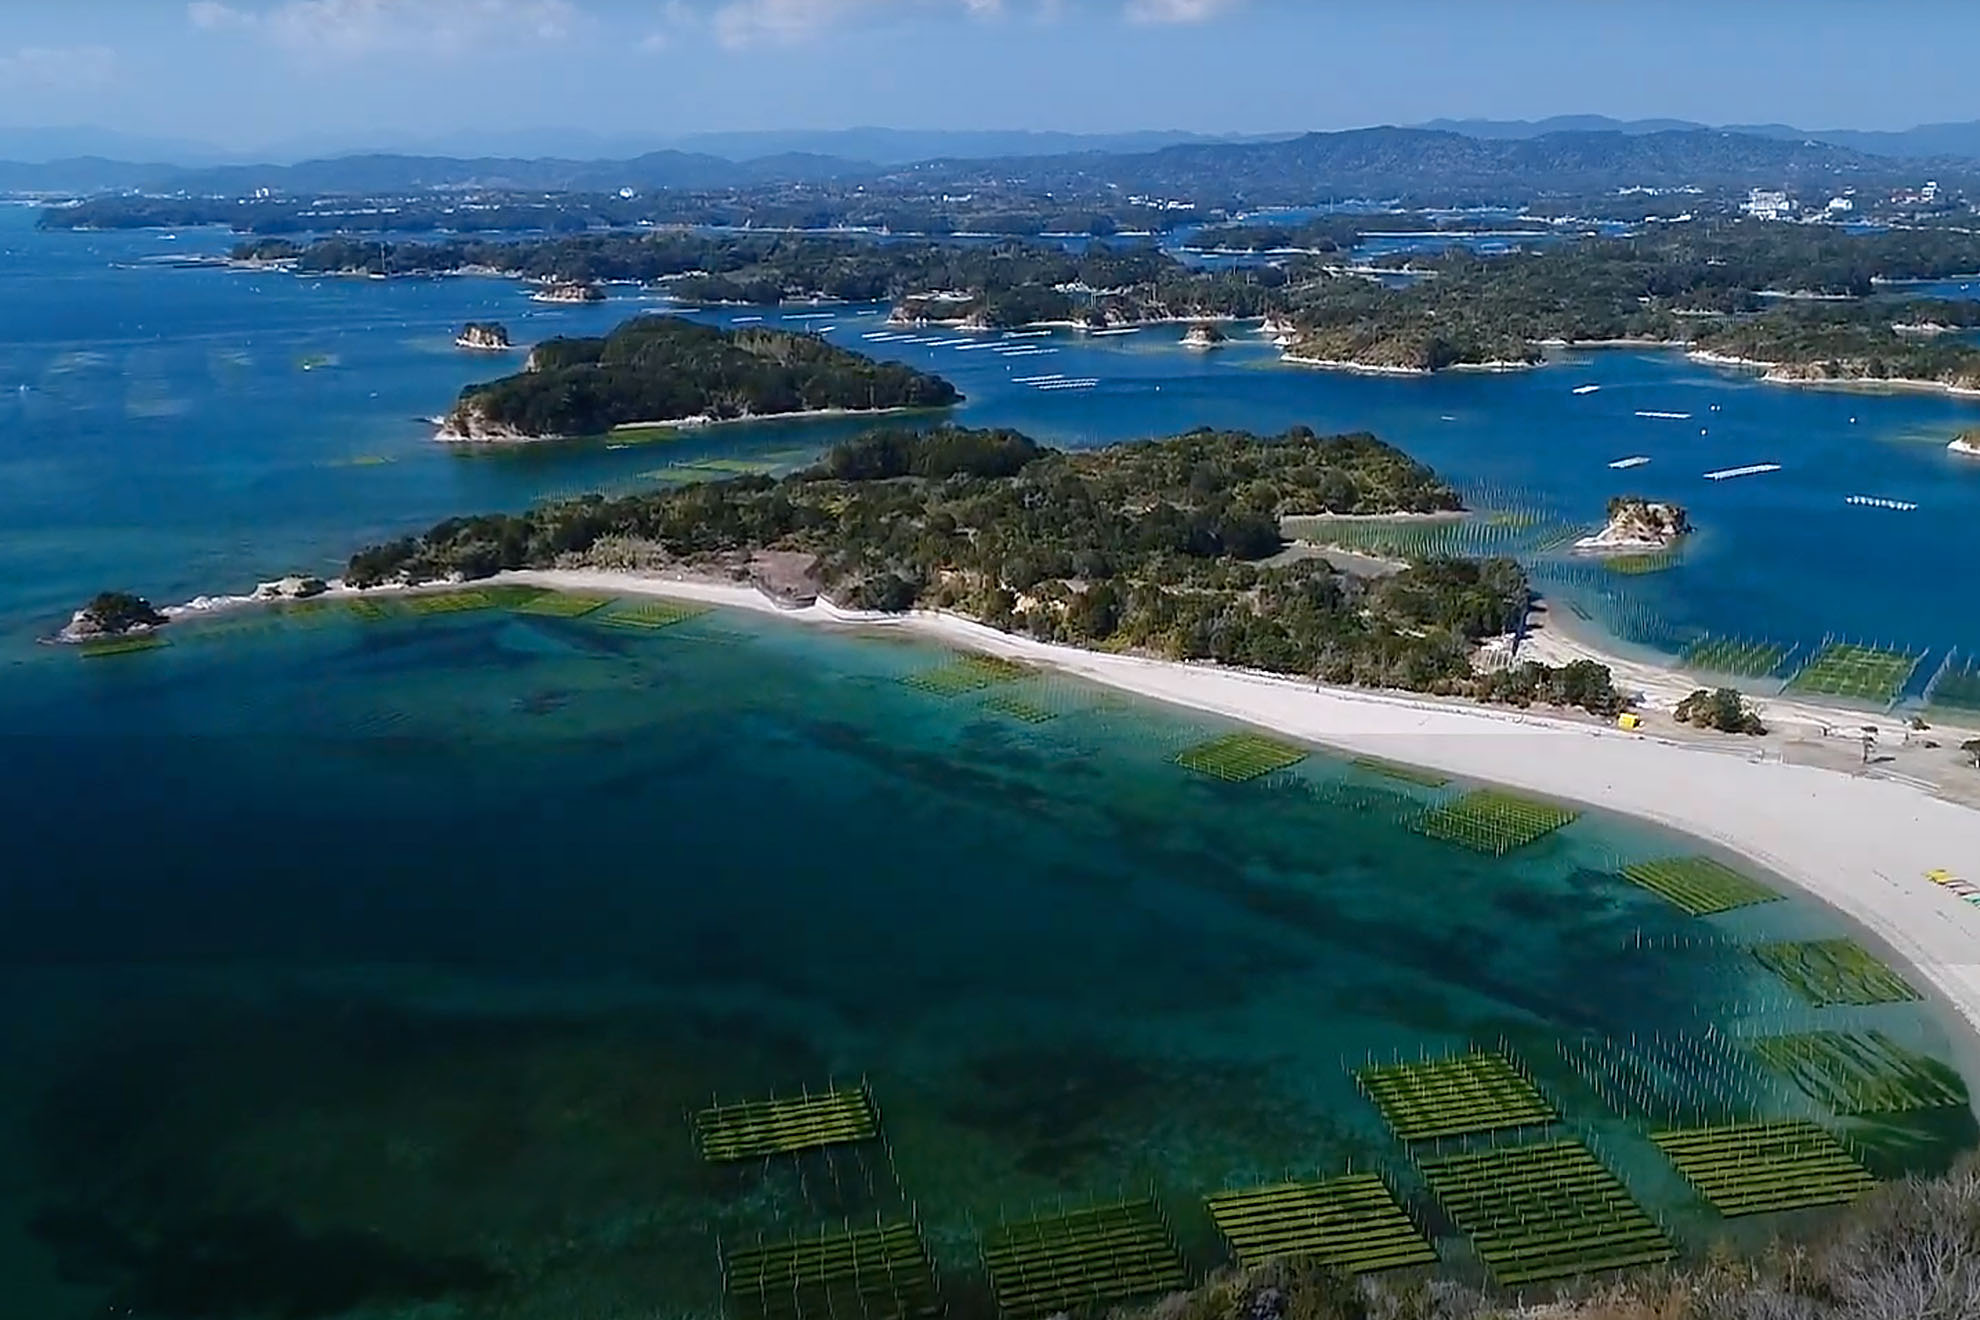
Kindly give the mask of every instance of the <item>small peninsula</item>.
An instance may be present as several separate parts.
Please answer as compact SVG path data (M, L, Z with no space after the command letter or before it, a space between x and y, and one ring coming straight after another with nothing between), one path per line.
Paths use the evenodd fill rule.
M1634 495L1612 498L1608 505L1606 524L1599 532L1576 540L1572 548L1578 551L1596 553L1636 553L1668 549L1691 531L1686 511L1675 504L1651 501Z
M468 322L454 340L456 346L465 350L498 352L511 350L512 346L509 331L504 324L491 322Z
M1970 428L1960 431L1946 447L1951 453L1980 457L1980 428Z
M962 399L949 381L899 364L882 363L810 335L756 328L728 331L666 315L641 315L598 338L555 338L536 345L520 373L464 389L436 435L450 442L511 442L596 435L628 425L697 424L738 419L946 407Z

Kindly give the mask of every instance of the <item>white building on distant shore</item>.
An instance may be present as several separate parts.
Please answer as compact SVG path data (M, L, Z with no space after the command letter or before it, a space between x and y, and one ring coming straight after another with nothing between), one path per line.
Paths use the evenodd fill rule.
M1791 218L1795 210L1795 203L1785 191L1754 188L1750 190L1748 199L1740 209L1756 218L1766 220L1783 220Z

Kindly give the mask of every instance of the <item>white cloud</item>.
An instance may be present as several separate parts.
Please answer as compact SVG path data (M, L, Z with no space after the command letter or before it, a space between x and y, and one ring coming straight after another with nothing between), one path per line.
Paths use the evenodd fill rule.
M282 48L304 55L350 57L397 51L450 55L490 45L559 40L568 35L580 16L572 0L288 0L258 9L211 0L195 0L187 6L188 21L204 31L248 31Z
M999 18L1006 10L1006 0L721 0L705 13L705 25L719 44L734 50L765 44L794 44L850 22L891 12L960 10L975 19ZM668 5L669 21L676 27L698 25L704 18L702 11L677 1Z
M116 53L104 46L52 47L23 46L10 53L0 53L0 85L39 89L68 89L101 86L112 80L116 70Z
M1209 21L1235 9L1244 0L1126 0L1125 13L1131 22L1149 24L1193 24Z

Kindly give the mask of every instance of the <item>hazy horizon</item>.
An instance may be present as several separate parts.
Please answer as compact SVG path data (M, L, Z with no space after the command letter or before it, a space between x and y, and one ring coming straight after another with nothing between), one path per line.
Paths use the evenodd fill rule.
M1980 36L1980 15L1908 0L1886 3L1869 33L1859 10L1833 0L1802 5L1789 25L1774 12L1674 0L1655 15L1539 0L1504 13L1448 0L1386 10L1334 9L1288 0L191 0L87 0L84 4L16 6L0 49L0 124L11 130L97 131L180 151L301 153L510 141L541 151L561 140L662 144L698 134L886 127L925 132L1285 134L1446 119L1541 119L1563 114L1726 123L1790 123L1811 130L1891 130L1980 118L1980 93L1966 91L1964 51Z

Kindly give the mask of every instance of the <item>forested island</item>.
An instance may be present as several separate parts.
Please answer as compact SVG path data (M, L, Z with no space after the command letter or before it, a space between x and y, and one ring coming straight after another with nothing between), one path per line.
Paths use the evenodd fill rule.
M949 406L962 398L949 381L899 364L881 363L811 335L766 329L727 331L670 316L644 315L628 320L602 338L553 338L534 347L521 373L465 388L443 421L437 438L452 441L514 441L595 435L629 424L702 422L826 412L858 412Z
M232 255L239 262L282 265L309 274L433 275L467 273L500 274L546 283L633 281L652 285L685 305L774 305L789 301L892 302L897 319L1005 329L1046 322L1107 327L1156 321L1262 316L1274 306L1273 292L1287 280L1278 269L1216 273L1196 272L1149 243L1093 247L1075 254L1055 245L1009 241L966 243L793 235L666 233L591 235L512 242L470 240L384 244L335 237L300 246L280 238L240 244Z
M1375 514L1458 510L1458 495L1426 467L1366 433L1322 437L1303 427L1272 437L1209 430L1082 453L1054 452L1011 430L879 429L832 449L816 467L782 479L748 477L614 498L592 496L542 505L527 512L448 519L421 535L363 549L350 559L345 580L354 586L486 576L523 568L682 569L741 573L768 551L801 558L820 591L842 606L890 611L942 608L1030 637L1240 665L1346 683L1523 702L1551 698L1606 712L1621 705L1602 666L1523 666L1511 673L1476 674L1470 659L1480 639L1513 629L1529 604L1527 579L1513 560L1430 559L1373 579L1336 572L1324 558L1282 556L1281 517L1307 513Z
M1572 237L1542 249L1483 256L1458 246L1432 255L1400 253L1350 268L1318 245L1429 223L1419 214L1324 216L1299 232L1316 249L1219 272L1193 268L1152 244L1096 245L1075 253L1055 245L669 231L493 242L373 243L337 238L299 246L282 239L243 244L234 255L245 262L277 262L308 273L499 273L541 282L639 280L690 306L830 300L889 302L895 321L987 329L1047 325L1111 328L1152 322L1266 318L1293 362L1411 372L1543 362L1549 346L1630 342L1664 344L1757 363L1782 380L1914 380L1967 389L1980 381L1980 348L1957 331L1980 327L1980 303L1907 296L1904 284L1980 270L1980 235L1944 228L1851 233L1831 226L1712 221L1660 224L1628 237ZM1400 286L1370 276L1408 273Z

